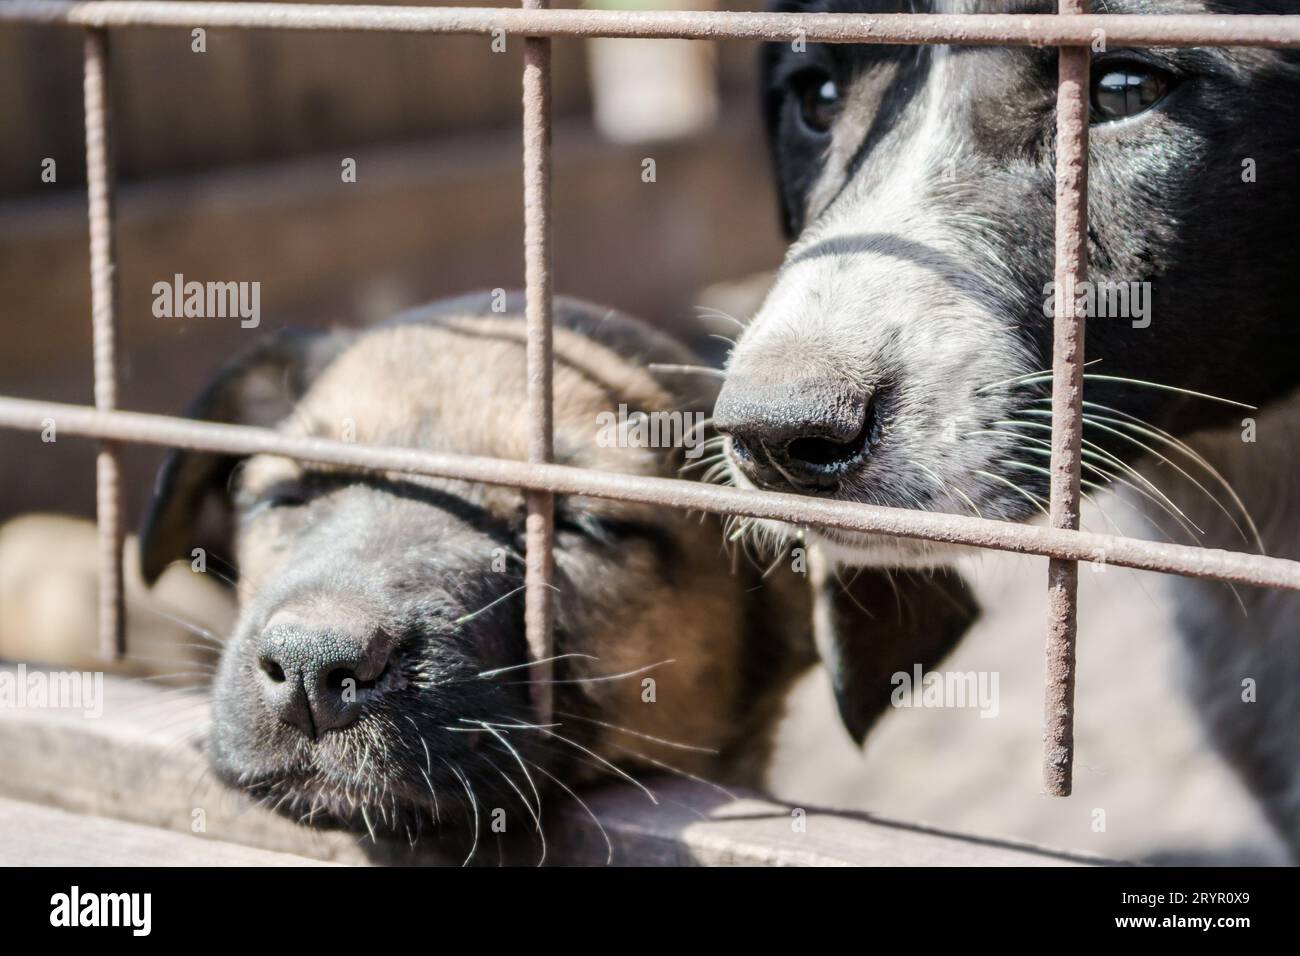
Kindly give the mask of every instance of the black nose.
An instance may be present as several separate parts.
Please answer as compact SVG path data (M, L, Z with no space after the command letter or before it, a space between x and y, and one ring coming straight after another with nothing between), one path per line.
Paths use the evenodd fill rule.
M264 633L258 660L261 673L261 690L267 706L278 718L313 738L356 722L365 703L380 694L389 683L394 644L380 631L359 635L331 629L314 629L307 623L296 621L273 623Z
M713 419L718 430L730 436L733 459L746 475L761 487L806 491L831 489L863 466L879 436L877 406L872 391L841 381L793 381L774 384L729 377L720 393Z

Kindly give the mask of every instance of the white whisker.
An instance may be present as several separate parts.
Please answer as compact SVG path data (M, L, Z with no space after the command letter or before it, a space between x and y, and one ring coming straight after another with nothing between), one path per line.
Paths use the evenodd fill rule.
M613 847L612 842L605 828L586 802L581 799L571 788L540 765L531 761L526 761L535 769L544 775L568 794L582 808L598 829L607 846L607 853L606 866L613 862Z
M702 375L722 379L726 377L725 370L704 366L666 363L649 363L647 367L652 371L659 372Z
M575 714L556 711L557 715L590 723L608 729L627 734L659 744L677 749L708 754L718 754L716 749L686 744L658 737L618 725L596 719Z
M514 670L534 667L539 664L574 658L583 658L595 661L600 660L593 655L582 653L567 653L523 663L479 672L476 676L480 678L486 678Z
M520 585L495 599L483 607L475 611L464 615L456 619L453 624L458 626L471 620L480 615L513 596L525 590L527 585ZM553 585L545 585L558 593L559 589Z

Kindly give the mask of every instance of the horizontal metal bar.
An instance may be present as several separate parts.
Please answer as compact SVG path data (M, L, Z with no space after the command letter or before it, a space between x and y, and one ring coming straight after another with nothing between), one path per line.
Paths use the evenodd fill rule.
M0 397L0 427L39 431L52 419L58 433L243 455L264 453L336 465L360 471L393 471L472 481L561 494L590 496L879 534L1073 560L1098 561L1111 565L1300 591L1300 563L1259 555L961 516L727 487L682 480L616 474L563 466L290 436L269 429L203 422L135 412L99 411L92 407Z
M152 0L10 0L0 4L0 20L92 27L212 27L480 34L502 33L543 37L574 36L677 38L709 40L730 39L855 43L1069 46L1091 45L1100 30L1109 48L1215 46L1300 47L1300 15L1212 15L892 14L872 15L690 11L348 6L280 3L183 2Z

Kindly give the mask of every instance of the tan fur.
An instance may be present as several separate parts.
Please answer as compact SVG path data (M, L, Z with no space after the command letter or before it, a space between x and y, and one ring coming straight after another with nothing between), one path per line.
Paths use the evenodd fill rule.
M764 569L727 551L718 518L626 502L585 499L557 502L557 512L586 519L596 515L624 531L605 541L564 526L557 528L557 606L565 686L556 691L557 720L577 729L591 755L633 770L669 770L732 782L760 784L787 690L815 659L809 582L783 559ZM525 328L518 318L490 316L472 302L460 313L439 304L377 329L318 337L274 336L224 368L194 407L200 416L271 426L288 434L522 460L527 448ZM633 475L678 477L685 455L678 448L608 447L598 441L602 412L709 411L715 382L654 371L649 362L689 363L689 354L634 322L605 320L588 306L560 301L554 338L554 458L561 464ZM148 580L208 539L239 569L238 599L247 612L297 569L293 543L303 530L292 508L249 509L251 502L275 500L274 487L314 486L322 503L362 483L301 482L305 473L341 473L336 468L262 454L238 463L232 475L217 456L177 452L165 467L144 525L142 565ZM919 606L935 613L904 616L895 581L869 572L850 585L822 588L834 608L816 642L833 660L837 701L857 738L888 704L890 673L935 662L961 631L973 610L960 601L935 601L933 583L926 583ZM490 526L516 528L525 510L524 495L516 489L402 474L374 476L456 498L488 513ZM199 527L215 499L232 499L245 520L216 529ZM478 574L478 557L450 551L447 571ZM93 633L94 589L83 588L81 638ZM93 531L82 524L81 562L93 567ZM249 659L238 638L222 659L243 668ZM186 565L174 566L162 578L196 578ZM471 535L476 549L512 539ZM140 634L141 613L130 617L133 645ZM910 637L920 630L935 638L915 646ZM481 573L488 576L491 555L483 554Z
M615 567L601 566L577 548L560 548L556 558L566 577L582 586L558 596L586 626L566 650L598 657L573 663L574 679L593 678L656 666L643 676L654 680L654 702L644 701L642 677L581 685L607 721L644 737L611 731L601 736L601 755L628 764L628 747L646 756L695 773L717 768L716 751L756 769L752 754L765 749L765 736L737 742L736 716L747 625L746 610L755 599L745 591L756 586L748 574L734 574L715 519L633 503L588 499L582 507L593 512L655 523L670 531L684 560L669 582L660 576L645 544L628 544ZM338 439L353 428L358 442L517 459L526 459L525 356L522 325L517 320L469 318L437 326L404 324L371 334L343 354L319 378L282 429L290 433ZM672 410L679 402L646 371L591 340L565 329L555 330L555 444L558 463L621 473L673 477L680 459L668 449L597 447L598 413L624 403L634 410ZM522 492L457 481L404 476L406 480L453 493L505 517L524 509ZM250 595L278 570L273 534L240 542L241 590ZM778 573L764 587L779 593L792 644L805 640L809 623L804 587ZM300 468L317 469L268 455L251 459L240 474L240 487L253 490L286 478ZM772 674L771 697L778 697L798 671L790 666L786 674ZM766 702L754 710L764 723L776 717L773 705ZM692 750L656 743L651 737L689 744Z

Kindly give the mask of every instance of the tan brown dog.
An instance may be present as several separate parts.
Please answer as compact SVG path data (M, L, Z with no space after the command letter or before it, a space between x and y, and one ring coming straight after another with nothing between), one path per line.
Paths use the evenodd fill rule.
M549 802L585 782L668 768L729 781L758 783L785 691L815 659L808 581L781 561L767 573L726 553L716 519L630 503L589 499L557 499L555 719L539 726L531 709L522 612L524 497L516 490L400 474L358 473L263 454L244 461L180 451L168 458L140 538L143 577L152 582L172 560L190 561L196 547L237 567L240 616L224 648L213 690L212 761L220 777L299 819L410 839L435 834L471 857L481 844L524 834L536 850ZM278 335L225 369L191 409L195 417L265 425L292 434L519 459L526 456L524 329L513 303L498 315L491 296L478 295L421 310L369 331ZM609 441L610 414L708 412L714 399L713 379L654 367L693 363L689 351L628 318L561 299L555 330L555 449L560 463L633 474L675 476L696 446L644 447L627 429ZM845 718L859 732L887 705L892 672L935 663L975 612L965 592L948 577L905 584L901 597L879 576L866 576L823 606L821 646L829 660Z

